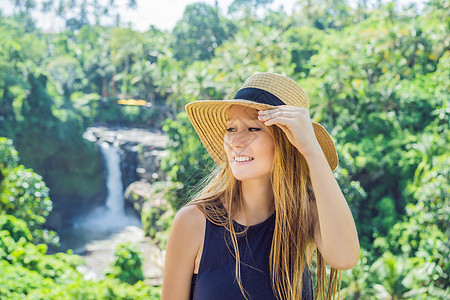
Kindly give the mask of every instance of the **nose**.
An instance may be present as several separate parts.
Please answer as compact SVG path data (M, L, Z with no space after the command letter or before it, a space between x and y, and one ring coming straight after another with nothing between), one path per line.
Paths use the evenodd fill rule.
M248 143L248 138L246 132L235 132L231 137L230 135L229 142L230 146L234 149L240 149L246 147Z

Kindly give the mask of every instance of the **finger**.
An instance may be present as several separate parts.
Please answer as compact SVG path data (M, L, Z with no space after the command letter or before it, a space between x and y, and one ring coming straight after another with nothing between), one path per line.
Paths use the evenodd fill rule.
M280 106L279 109L285 111L295 111L299 112L300 111L304 111L309 113L309 109L304 107L288 106Z
M291 132L290 130L287 126L279 124L276 126L280 127L289 137L289 135Z
M282 105L277 107L287 109L299 110L297 109L304 110L308 110L308 108L295 106L291 105Z
M272 125L275 125L281 129L285 134L288 138L291 143L293 143L292 140L292 133L289 127L285 125L275 123L275 124ZM269 125L266 126L271 126L272 124Z
M259 117L271 117L271 118L279 116L296 117L300 113L299 111L280 109L276 109L274 110L266 111L264 112L259 114Z
M282 129L287 135L289 135L291 130L289 128L287 125L284 125L279 123L269 122L265 122L266 127L267 126L270 126L275 125Z
M269 126L273 124L280 125L278 124L283 125L288 126L288 127L293 125L295 119L283 116L278 116L280 117L274 117L269 119L265 121L264 122L265 125Z
M288 111L284 110L282 111L277 111L270 114L263 115L259 115L258 118L258 120L263 122L277 117L282 117L294 119L307 118L309 119L309 115L303 113L298 111Z
M291 106L281 106L274 109L266 110L260 110L258 111L258 115L276 115L281 114L285 112L301 112L303 111L308 113L309 115L309 111L307 108Z

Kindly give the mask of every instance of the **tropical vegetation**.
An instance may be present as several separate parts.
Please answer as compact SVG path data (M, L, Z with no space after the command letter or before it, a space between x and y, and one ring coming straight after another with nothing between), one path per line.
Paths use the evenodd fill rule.
M195 192L197 185L214 164L190 125L183 106L193 100L230 98L249 75L261 71L281 73L295 79L309 93L311 117L322 124L334 138L340 162L335 174L354 215L363 251L358 266L343 274L341 297L348 299L442 299L450 297L449 227L450 205L449 103L448 98L450 71L450 3L445 0L429 0L420 5L401 6L399 1L300 1L292 13L269 8L270 0L234 0L227 13L202 2L189 5L173 30L161 30L153 26L144 32L136 32L103 7L93 5L94 1L48 1L48 7L38 6L39 1L11 1L16 13L0 17L0 136L8 137L0 140L0 298L70 298L97 299L158 297L158 289L143 284L138 252L130 245L123 245L116 253L117 259L112 272L100 281L85 280L77 268L82 262L79 257L70 253L47 254L47 248L59 242L57 235L46 227L53 211L97 197L104 181L98 148L81 137L86 128L94 124L122 125L161 128L169 136L168 155L161 164L171 185L165 196L175 211ZM44 32L36 26L30 13L44 8L57 14L66 23L65 30L53 33ZM146 107L119 105L118 99L144 99L150 103ZM142 219L151 227L157 222L152 211ZM162 232L171 226L167 215L159 225ZM105 26L101 18L105 14L117 21ZM158 234L147 227L147 233L153 237Z

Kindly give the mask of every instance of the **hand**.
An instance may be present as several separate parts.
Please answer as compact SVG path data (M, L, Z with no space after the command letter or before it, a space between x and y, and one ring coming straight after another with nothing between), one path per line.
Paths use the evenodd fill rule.
M294 106L283 105L278 107L275 109L262 111L258 111L258 120L263 121L266 126L276 125L282 129L290 141L299 151L304 157L306 157L321 150L320 146L315 135L308 109Z

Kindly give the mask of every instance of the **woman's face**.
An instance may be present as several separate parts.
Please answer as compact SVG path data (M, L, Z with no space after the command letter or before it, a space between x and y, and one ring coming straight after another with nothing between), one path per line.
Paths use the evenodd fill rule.
M231 105L229 112L229 118L227 122L227 131L224 138L224 148L233 174L236 179L241 181L260 178L265 179L269 179L272 171L275 150L274 149L274 141L263 122L257 119L257 110L241 105Z

